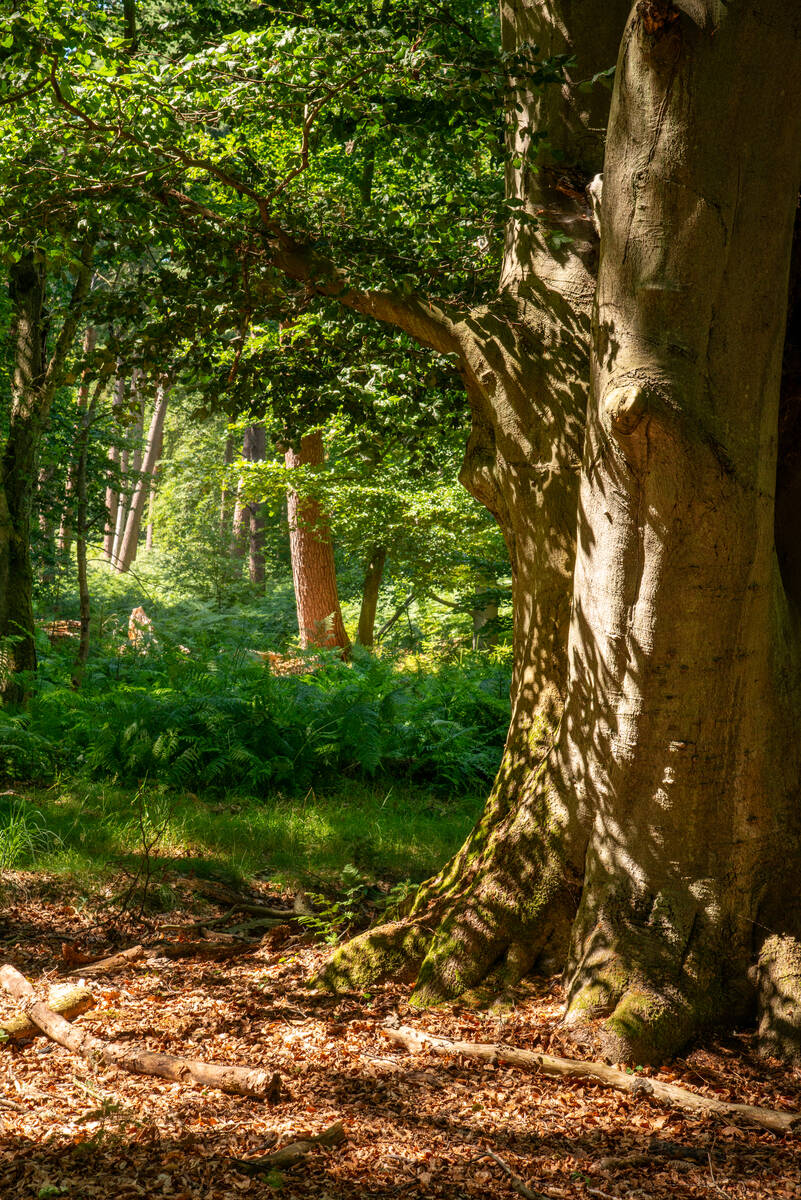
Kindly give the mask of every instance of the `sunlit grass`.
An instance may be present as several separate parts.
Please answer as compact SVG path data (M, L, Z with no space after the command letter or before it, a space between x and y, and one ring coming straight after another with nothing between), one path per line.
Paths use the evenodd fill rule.
M89 889L122 870L135 871L143 852L139 815L161 834L151 856L154 873L209 874L233 880L255 875L286 886L335 883L345 865L353 864L371 881L421 880L436 870L459 847L481 808L481 796L461 797L449 801L420 788L395 783L392 787L349 781L298 797L276 794L259 800L238 795L210 800L156 786L133 790L89 781L67 781L45 789L20 789L8 796L15 812L38 813L36 828L49 836L21 845L13 866L58 876ZM6 816L0 812L0 838Z

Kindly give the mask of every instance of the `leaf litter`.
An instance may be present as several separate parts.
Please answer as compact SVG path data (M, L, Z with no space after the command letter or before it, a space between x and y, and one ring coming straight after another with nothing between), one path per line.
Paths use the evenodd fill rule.
M645 1096L629 1096L583 1081L557 1080L490 1064L404 1051L382 1037L381 1027L392 1019L447 1038L496 1043L576 1057L576 1048L560 1025L562 997L558 979L526 981L510 1009L481 1011L456 1005L420 1014L407 1005L408 989L388 984L369 993L332 996L310 990L306 983L327 954L292 922L291 898L270 893L265 883L262 900L286 911L290 932L276 945L268 932L255 950L223 962L152 955L131 961L109 978L88 978L97 1006L76 1020L99 1037L176 1055L278 1071L282 1080L282 1098L273 1105L200 1087L129 1074L82 1060L42 1037L0 1049L0 1197L212 1200L271 1197L282 1200L467 1200L524 1196L605 1200L661 1200L700 1197L801 1200L801 1132L782 1137L743 1123L667 1109ZM0 918L1 956L37 984L141 941L157 943L187 910L144 921L110 915L94 902L80 909L61 893L17 880ZM726 1100L801 1112L801 1071L758 1059L746 1033L722 1040L709 1039L663 1070L641 1072ZM293 1166L270 1167L270 1154L324 1133L341 1121L346 1140L330 1146L313 1143ZM12 1015L14 1001L1 996L0 1019ZM257 1171L242 1165L264 1159Z

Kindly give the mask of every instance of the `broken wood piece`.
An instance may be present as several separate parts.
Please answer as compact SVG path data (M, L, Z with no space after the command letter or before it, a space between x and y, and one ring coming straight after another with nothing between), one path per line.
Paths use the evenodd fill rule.
M281 927L289 920L293 919L293 913L287 913L285 919L282 920L276 917L256 918L235 926L230 926L227 930L228 933L235 936L244 936L262 930L268 930Z
M132 962L142 957L144 953L143 945L136 945L114 955L86 964L69 972L69 976L92 977L103 974L113 973L124 968Z
M254 1159L233 1159L232 1164L245 1174L253 1175L263 1172L286 1169L295 1165L302 1160L317 1146L332 1147L341 1143L347 1138L342 1121L338 1121L318 1134L292 1142L265 1156Z
M53 1012L71 1020L93 1007L96 1001L88 988L75 984L61 984L51 988L47 1003ZM9 1041L19 1041L37 1036L41 1031L30 1019L27 1014L22 1013L0 1022L0 1038Z
M149 954L170 959L197 958L215 961L243 955L252 952L260 947L261 941L237 939L231 942L223 941L193 941L156 943L147 949Z
M27 1001L27 1012L31 1021L53 1041L89 1061L99 1060L130 1073L154 1076L184 1083L190 1080L225 1092L276 1101L280 1092L280 1078L277 1074L262 1070L208 1063L145 1050L132 1046L103 1042L86 1030L76 1028L43 1001L38 1000L31 984L12 966L6 965L0 968L0 986L17 999Z
M220 903L228 904L234 911L242 911L285 920L292 915L290 910L276 908L259 902L255 898L247 899L233 889L223 884L213 881L190 877L186 881L192 889Z
M512 1189L524 1197L524 1200L545 1200L544 1193L535 1191L527 1186L520 1176L516 1175L506 1163L494 1152L487 1147L472 1161L476 1161L484 1157L489 1157L501 1167L509 1178Z
M730 1103L690 1091L678 1085L620 1070L603 1063L557 1057L498 1044L465 1042L434 1036L407 1026L393 1027L383 1026L381 1032L387 1037L412 1052L425 1050L444 1055L455 1055L537 1071L547 1076L591 1079L613 1088L637 1096L644 1096L688 1111L713 1113L730 1118L740 1116L775 1133L788 1133L801 1119L801 1114L736 1103Z

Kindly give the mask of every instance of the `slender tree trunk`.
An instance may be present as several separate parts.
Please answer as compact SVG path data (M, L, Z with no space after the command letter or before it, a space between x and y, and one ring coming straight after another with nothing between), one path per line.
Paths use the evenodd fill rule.
M144 414L143 401L143 371L135 367L131 374L130 388L131 404L136 413L136 418L133 431L126 426L125 432L126 444L120 455L120 488L111 558L113 566L118 570L122 557L122 549L137 483L137 478L141 465L141 447ZM141 512L138 520L141 525Z
M164 424L167 410L169 394L167 383L163 379L158 382L154 408L150 424L145 452L137 476L124 530L120 538L119 549L115 557L114 567L120 574L128 571L136 556L146 495L151 484L154 471L161 449Z
M226 472L226 478L221 490L219 532L221 548L225 546L225 541L229 525L230 515L231 490L228 485L228 477ZM232 434L227 434L223 462L226 468L232 466L234 455L234 439Z
M97 402L103 383L102 378L96 385L90 402L88 395L88 386L82 413L75 468L76 529L76 555L79 596L80 628L79 644L72 672L71 683L76 690L81 686L89 654L90 642L91 600L88 583L87 556L88 499L87 494L87 465L90 431L94 421Z
M35 458L40 421L37 391L41 387L46 367L46 354L43 325L43 310L45 291L45 268L29 253L10 268L10 289L14 313L12 333L15 353L13 402L10 427L2 462L2 488L0 492L0 635L4 640L0 648L1 686L4 701L18 702L24 698L24 690L15 678L17 673L36 670L36 658L33 634L32 581L30 558L30 528L32 495L36 485Z
M116 516L110 559L112 566L116 567L120 560L119 555L121 544L127 518L128 506L129 468L130 451L126 446L119 451L119 489Z
M315 646L349 648L349 641L343 625L337 589L333 548L324 513L316 499L302 499L294 489L288 489L288 519L293 576L301 645L306 648ZM324 460L324 450L321 430L303 436L299 452L288 450L285 457L288 468L321 466Z
M374 546L368 558L365 569L357 636L357 644L367 647L372 647L374 643L376 615L380 590L387 554L386 546Z
M154 525L155 503L157 488L157 483L160 471L160 465L157 461L153 471L148 492L148 511L145 540L145 548L148 553L152 551L154 543Z
M249 575L251 583L263 583L265 578L264 545L264 506L260 501L251 500L247 505L248 542L249 550ZM266 454L266 432L263 424L255 424L246 430L244 438L244 447L245 457L252 462L263 462Z
M122 477L121 472L121 456L119 446L113 439L108 451L108 458L110 470L109 483L106 489L106 510L107 516L104 534L104 556L107 562L113 562L114 540L117 527L121 498ZM125 377L121 363L118 362L113 390L112 405L113 431L112 438L116 437L120 430L125 401Z
M69 559L72 541L72 525L74 504L73 500L77 485L79 451L76 444L76 454L70 464L65 487L65 499L56 542L57 552L63 563ZM83 422L88 402L90 386L90 376L88 370L84 369L77 397L78 403L77 430L76 443L80 443L83 436ZM90 325L86 329L83 342L84 357L90 355L95 349L97 337L95 327Z

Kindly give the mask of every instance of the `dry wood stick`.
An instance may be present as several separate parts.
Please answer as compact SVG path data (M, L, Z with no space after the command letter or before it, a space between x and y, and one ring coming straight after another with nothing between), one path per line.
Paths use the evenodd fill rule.
M186 881L192 889L199 892L209 898L228 905L235 911L242 911L285 920L292 915L291 910L281 909L252 900L248 900L233 889L217 882L188 877Z
M511 1188L527 1200L543 1200L544 1193L536 1192L527 1186L523 1180L512 1171L509 1167L496 1153L489 1149L484 1149L473 1161L477 1161L484 1157L488 1157L500 1165L509 1178Z
M98 1059L110 1065L132 1073L155 1076L184 1083L191 1080L226 1092L271 1100L277 1099L280 1088L280 1076L261 1070L213 1064L101 1041L85 1030L78 1029L48 1007L44 1001L37 1001L34 989L26 979L9 964L0 968L0 986L17 999L26 1001L29 1019L52 1040L89 1061Z
M51 989L47 1002L50 1009L65 1018L72 1019L94 1007L95 1001L89 988L75 984L62 984ZM4 1020L0 1021L0 1036L10 1041L19 1041L37 1036L40 1032L39 1028L33 1023L25 1012Z
M218 960L230 958L250 953L259 948L261 943L255 940L236 940L231 942L223 941L196 941L156 943L148 948L148 953L155 956L176 959L196 957L206 960Z
M382 1033L411 1052L427 1050L444 1055L455 1055L534 1070L548 1076L592 1079L612 1088L639 1096L647 1096L671 1106L697 1112L710 1112L731 1118L740 1116L773 1132L784 1133L791 1131L801 1118L801 1114L727 1102L693 1092L674 1084L635 1074L629 1074L600 1062L591 1062L552 1056L491 1043L462 1042L431 1035L406 1026L382 1027Z
M98 975L111 973L121 970L144 954L144 949L142 945L137 945L113 955L84 965L67 973L71 976L90 977Z
M306 1157L315 1146L321 1145L330 1147L339 1144L345 1140L346 1136L342 1122L338 1121L318 1134L291 1143L263 1157L252 1159L233 1159L233 1165L246 1174L256 1174L266 1171L285 1169L294 1165Z

